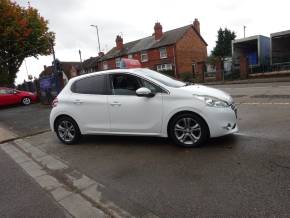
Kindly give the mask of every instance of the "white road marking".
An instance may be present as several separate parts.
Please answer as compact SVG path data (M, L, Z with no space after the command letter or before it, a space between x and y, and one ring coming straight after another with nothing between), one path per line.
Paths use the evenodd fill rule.
M244 104L245 105L290 105L290 102L242 102L240 103L235 103L238 105Z
M261 89L276 88L290 88L290 86L250 86L246 87L220 87L220 89L250 89L252 88L257 89Z

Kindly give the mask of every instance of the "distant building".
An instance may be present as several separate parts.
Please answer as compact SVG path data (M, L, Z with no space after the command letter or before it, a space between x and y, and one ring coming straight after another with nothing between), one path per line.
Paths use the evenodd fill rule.
M68 79L69 79L76 76L80 74L80 70L79 65L80 67L80 62L60 62L61 66L62 69L64 73L67 78ZM39 77L42 78L40 77L51 75L53 71L53 66L45 66L44 64L44 70L40 73Z
M102 69L102 65L101 61L104 54L105 53L101 52L100 51L99 56L95 57L90 57L90 58L83 61L80 65L81 74L89 73L99 71L103 70Z
M174 72L175 76L179 77L180 74L185 73L193 73L195 70L196 63L205 61L207 57L207 44L200 33L200 23L196 18L193 24L182 27L164 32L162 26L159 22L155 23L154 29L154 33L150 36L134 41L126 43L123 43L123 39L119 34L116 38L116 46L112 49L100 59L101 65L101 69L104 70L119 68L121 58L132 58L140 61L142 67L148 68L159 71L163 71L170 70Z
M290 30L286 31L285 31L274 33L271 34L271 64L273 65L277 65L290 64Z
M270 38L265 36L259 35L255 35L257 36L252 36L244 38L238 39L232 41L232 49L233 63L235 67L239 66L239 61L241 57L246 57L248 60L249 66L254 67L262 66L266 65L266 66L270 64Z

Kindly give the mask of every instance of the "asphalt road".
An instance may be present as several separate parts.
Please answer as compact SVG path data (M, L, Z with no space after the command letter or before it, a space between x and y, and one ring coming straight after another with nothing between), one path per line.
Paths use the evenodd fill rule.
M177 147L168 140L159 138L96 136L84 137L80 144L71 146L61 144L52 133L48 132L30 137L25 139L39 148L66 161L71 166L106 186L105 196L133 215L140 217L149 211L159 217L210 217L214 216L227 217L231 216L240 217L290 217L290 211L290 83L271 84L255 84L227 85L215 86L232 94L238 104L240 133L233 135L211 140L203 147L195 149L185 149ZM11 117L14 110L16 115L24 113L26 106L7 110ZM5 117L6 109L0 112L1 118ZM35 105L33 111L37 111L37 105ZM0 119L7 125L7 121ZM46 126L42 123L37 126ZM34 114L34 119L39 115ZM21 124L17 126L25 126Z
M24 136L44 131L49 129L49 122L48 122L50 110L50 106L38 104L33 104L28 106L24 106L18 105L6 107L0 107L0 124L5 125L9 130L14 132L19 136Z
M43 190L6 154L0 148L0 170L1 174L0 179L0 217L50 217L61 218L70 217L67 213L55 203L49 195Z

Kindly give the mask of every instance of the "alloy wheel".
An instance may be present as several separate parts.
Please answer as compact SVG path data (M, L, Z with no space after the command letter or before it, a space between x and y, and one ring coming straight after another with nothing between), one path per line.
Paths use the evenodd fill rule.
M57 129L59 137L64 141L68 143L72 142L74 139L76 135L76 131L74 126L70 121L64 120L60 122Z
M190 117L183 117L176 122L174 128L174 133L176 138L180 143L188 145L192 145L194 144L200 139L201 135L201 127L199 123L192 118Z

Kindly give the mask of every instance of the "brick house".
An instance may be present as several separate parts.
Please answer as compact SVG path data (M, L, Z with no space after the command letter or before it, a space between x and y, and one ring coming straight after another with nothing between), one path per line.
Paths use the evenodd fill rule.
M91 73L92 72L101 71L102 69L102 63L101 61L104 54L103 52L99 52L98 56L96 57L90 57L90 58L83 61L79 66L79 67L81 70L81 74Z
M139 60L143 68L144 67L159 71L164 71L169 70L173 71L174 75L178 77L183 73L195 73L196 63L205 61L207 57L207 44L200 33L200 23L196 18L193 24L185 26L164 32L163 33L162 26L159 22L155 23L154 32L151 36L123 44L123 38L119 34L116 38L116 46L105 55L102 57L101 62L102 70L119 68L121 58L130 58Z
M80 68L79 70L80 62L60 62L62 69L66 77L69 79L73 77L78 76L80 73ZM51 75L53 71L53 66L48 66L44 65L44 70L40 73L39 78L42 78L40 77Z

